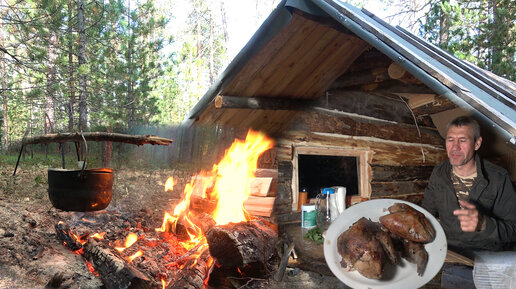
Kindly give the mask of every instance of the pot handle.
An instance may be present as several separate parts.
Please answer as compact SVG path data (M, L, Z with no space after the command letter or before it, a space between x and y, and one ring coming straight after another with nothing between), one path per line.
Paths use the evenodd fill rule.
M86 167L86 163L88 151L87 143L85 138L81 130L80 134L84 142L84 148L85 154L84 152L84 157L80 174L78 175L81 177L83 176L85 167Z

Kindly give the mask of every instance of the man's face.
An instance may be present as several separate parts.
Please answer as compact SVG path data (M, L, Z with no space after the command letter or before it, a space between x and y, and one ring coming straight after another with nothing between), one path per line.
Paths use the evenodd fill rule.
M452 166L463 166L473 161L474 152L479 149L482 139L480 136L477 140L474 140L473 129L469 126L450 126L447 133L446 140L446 148L448 157Z

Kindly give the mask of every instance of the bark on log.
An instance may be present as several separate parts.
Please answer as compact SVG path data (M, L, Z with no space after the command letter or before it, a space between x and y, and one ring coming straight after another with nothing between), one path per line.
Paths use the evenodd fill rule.
M284 98L256 97L246 97L228 96L218 95L214 100L216 108L232 108L264 110L307 110L311 109L314 103L310 100L305 100Z
M83 248L83 246L81 242L75 237L73 232L70 229L65 223L59 222L54 226L58 239L61 240L66 247L75 252ZM80 237L87 239L89 234L90 233L88 233Z
M124 260L116 256L107 249L102 248L102 246L93 239L89 237L84 245L75 239L75 234L65 223L57 223L55 228L58 239L64 242L67 247L73 251L77 251L83 248L83 257L91 263L101 279L105 287L109 289L144 289L156 287L155 282L149 277ZM85 236L84 234L81 239Z
M84 132L82 134L87 141L108 141L128 143L138 145L148 144L157 145L168 145L173 142L173 140L151 135L129 135L117 133L99 132ZM35 136L24 140L24 144L56 143L68 142L66 141L80 142L84 141L80 133L53 133L55 134L50 134Z
M154 288L156 284L152 279L124 260L115 255L108 250L101 247L94 239L90 238L84 246L84 252L83 256L91 263L99 275L106 288L120 289L124 288L137 289L141 289Z
M230 271L238 269L244 276L260 278L270 276L277 266L278 260L278 256L276 248L277 236L276 232L271 228L266 225L260 220L253 220L248 222L232 223L225 225L213 227L207 234L207 240L211 256L216 259L217 263L222 267Z
M216 223L212 216L206 213L202 213L198 214L195 214L189 217L190 222L182 218L179 219L175 225L172 221L168 221L165 227L165 233L173 233L178 239L182 241L190 239L189 231L193 233L195 229L196 230L192 223L200 229L204 235L214 226L216 225Z
M332 85L331 89L339 89L351 87L356 86L366 85L375 83L379 83L390 79L390 78L387 72L387 68L383 67L376 67L372 69L367 71L362 71L358 72L348 73L338 78Z
M170 279L173 280L164 286L168 289L174 289L178 288L185 289L198 289L205 288L204 283L206 279L210 273L211 266L209 261L211 257L209 254L208 250L203 250L200 254L195 263L185 265L181 270L176 271L177 273Z

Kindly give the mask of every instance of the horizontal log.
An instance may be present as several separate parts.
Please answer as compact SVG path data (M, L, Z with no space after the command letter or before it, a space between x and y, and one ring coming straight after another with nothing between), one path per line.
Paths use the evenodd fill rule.
M348 73L343 75L336 80L332 85L331 89L341 89L350 87L382 82L382 81L389 80L390 78L387 72L387 67L377 67L370 70Z
M411 112L403 101L361 91L354 91L332 90L327 98L321 99L317 105L319 107L329 110L344 112L376 119L408 124L414 124L414 119Z
M437 95L433 98L432 102L413 108L413 112L417 115L430 115L449 110L454 109L457 107L456 105L447 98L443 96Z
M183 289L197 289L208 288L205 283L206 279L210 276L210 271L212 268L210 261L211 257L207 249L195 249L195 253L194 251L193 254L200 254L195 260L195 264L189 264L181 269L176 271L172 276L171 280L167 282L163 288L170 289L182 288Z
M223 108L228 109L245 109L268 110L307 110L312 109L314 103L312 100L294 99L290 98L264 97L246 97L234 96L218 95L214 101L215 107L219 109Z
M316 149L320 147L324 149L333 148L344 150L354 150L371 152L372 154L369 164L396 166L411 165L427 165L432 166L446 159L446 153L442 146L424 145L410 143L384 140L371 137L365 137L344 135L320 133L311 133L304 131L287 131L284 135L283 139L277 141L278 149L280 151L283 147L300 146L312 147ZM292 160L293 155L283 156Z
M420 205L424 197L423 193L418 193L420 194L399 195L391 196L381 196L373 197L370 199L390 198L394 199L407 201L415 204Z
M376 121L369 119L361 119L357 117L333 115L323 113L309 112L301 115L293 123L291 129L296 130L304 130L312 132L329 133L345 135L378 137L382 139L407 142L412 143L417 143L421 142L427 144L437 145L442 146L443 140L438 131L433 128L423 127L419 127L419 132L415 125L411 124L401 124L382 121ZM421 133L421 139L419 136Z
M372 48L363 52L352 64L346 72L347 73L351 73L360 71L369 70L376 68L381 67L387 68L393 61L383 53L379 51L375 48Z
M83 132L81 137L81 133L58 133L42 135L31 137L24 140L23 144L57 143L70 142L68 141L77 142L82 142L83 140L82 136L88 141L107 141L127 143L138 145L148 144L157 145L170 145L174 140L151 135L129 135L117 133L99 132Z
M395 166L375 165L371 165L372 175L371 181L374 182L404 181L423 180L428 180L434 167L435 166Z
M98 273L105 287L109 289L111 288L116 289L120 288L145 289L155 288L156 284L151 278L140 271L126 261L116 256L108 250L101 247L94 239L90 238L84 247L84 256L93 266Z
M275 231L260 220L253 220L248 222L232 223L213 227L206 235L210 253L212 257L216 259L218 265L229 270L238 268L241 273L245 276L262 278L270 276L274 270L279 258L276 250L277 234Z
M427 86L423 84L417 84L419 83L411 84L406 84L401 82L397 80L388 80L378 84L372 91L376 93L389 93L394 94L401 93L424 94L435 94L435 92Z
M371 194L371 198L386 197L391 197L396 198L396 196L417 195L424 194L424 190L429 182L427 181L399 181L397 182L371 182L371 186L372 190Z

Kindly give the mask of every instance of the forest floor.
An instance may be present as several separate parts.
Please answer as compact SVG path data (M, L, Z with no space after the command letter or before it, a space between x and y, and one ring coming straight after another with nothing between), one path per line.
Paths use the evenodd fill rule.
M184 185L191 180L191 172L173 170L121 168L114 170L113 196L110 205L99 213L64 212L53 207L48 196L47 166L32 165L19 167L16 175L12 176L14 167L4 166L0 168L0 288L70 288L93 289L105 288L100 278L89 271L83 257L63 246L56 236L55 225L60 221L77 224L86 219L97 219L113 228L108 234L122 238L125 229L139 226L147 228L147 232L161 226L162 219L165 212L171 212L181 198ZM282 282L271 280L256 280L253 286L248 285L234 287L245 288L348 288L336 278L294 268L288 268ZM164 183L172 175L178 182L172 192L165 192ZM147 271L162 272L158 261L151 261L141 265L151 268ZM60 285L52 287L56 282Z
M48 193L47 168L43 166L20 167L14 177L12 175L14 167L0 167L0 288L44 288L57 272L63 276L64 281L60 288L100 288L102 284L99 278L93 275L86 267L82 258L63 246L56 236L54 225L61 221L68 221L78 216L76 212L65 212L54 208L49 200ZM173 210L173 206L181 197L181 191L164 192L164 184L169 176L181 174L176 171L170 170L151 170L119 169L114 172L113 194L111 202L106 211L122 214L128 219L144 211L148 222L156 222L155 227L160 227L164 212ZM183 178L188 180L189 176Z

